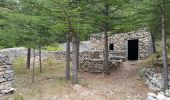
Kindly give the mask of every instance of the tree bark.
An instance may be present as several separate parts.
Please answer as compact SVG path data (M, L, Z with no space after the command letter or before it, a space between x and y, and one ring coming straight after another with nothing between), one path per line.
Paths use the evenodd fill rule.
M110 66L108 64L108 55L109 57L108 52L108 24L106 21L104 27L105 25L105 27L104 31L105 29L104 34L104 45L103 58L104 58L103 65L105 69L105 73L106 75L110 75ZM105 5L105 17L108 17L109 15L109 11L108 13L109 7L107 3Z
M32 77L32 83L34 83L35 79L35 47L34 50L33 55L34 55L33 60L33 64Z
M108 64L108 36L107 32L104 32L104 47L103 56L104 58L103 65L105 69L105 73L106 75L110 75L110 68Z
M77 68L78 72L80 68L79 56L80 52L79 54L80 51L79 47L80 49L80 40L77 36Z
M162 48L163 62L164 76L164 90L168 89L168 67L167 58L168 60L167 56L166 41L165 25L165 15L164 6L163 8L164 4L162 7L161 16L161 22L162 36Z
M39 45L39 63L40 69L40 73L42 73L42 62L41 49L41 45Z
M78 69L77 71L78 64L77 66L78 62L76 61L78 61L77 57L78 59L77 55L78 57L77 44L77 38L76 34L72 33L72 83L74 84L78 84Z
M31 66L30 62L31 64L30 58L31 60L31 48L28 48L27 51L27 63L26 68L29 69L30 69L30 64Z
M70 80L70 59L71 61L70 54L70 37L71 39L70 33L67 33L67 37L66 46L66 71L65 69L66 80Z
M152 32L151 32L152 44L153 49L153 53L156 53L156 48L155 43L155 39Z

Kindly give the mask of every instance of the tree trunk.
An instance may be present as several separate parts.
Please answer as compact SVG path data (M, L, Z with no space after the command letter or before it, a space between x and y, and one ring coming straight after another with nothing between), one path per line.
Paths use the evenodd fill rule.
M34 54L33 61L33 65L32 78L32 83L34 83L35 79L35 47L34 49L33 56Z
M39 45L39 63L40 69L40 73L42 73L42 62L41 49L41 45Z
M108 55L109 57L108 52L108 25L106 21L104 27L105 25L105 27L104 31L105 29L104 34L104 45L103 58L104 58L103 65L105 69L105 73L106 75L110 75L110 66L108 64ZM105 9L105 17L108 17L109 16L109 12L108 14L109 7L107 3L106 2Z
M71 61L70 54L70 40L71 36L70 38L70 33L67 33L67 37L66 46L66 71L65 69L66 80L69 80L70 78L70 59Z
M30 58L31 60L31 48L28 48L27 51L27 67L25 68L30 69L30 64L31 66L30 62L31 64Z
M168 89L168 67L167 58L168 60L167 56L166 41L165 25L165 18L164 11L164 7L162 7L161 16L161 24L162 28L161 26L162 32L162 51L163 61L164 75L164 90Z
M155 43L155 39L152 32L151 32L152 44L153 51L152 49L153 53L156 53L156 48Z
M80 40L77 36L77 68L78 72L80 68L79 56L80 48L79 50L80 46Z
M72 83L74 84L78 84L78 70L77 69L78 65L76 64L78 64L77 60L78 62L77 55L78 57L77 44L77 38L76 34L73 34L72 32Z
M105 69L105 73L106 75L110 75L110 66L108 64L108 35L106 31L104 34L104 45L103 58L104 58L103 65Z

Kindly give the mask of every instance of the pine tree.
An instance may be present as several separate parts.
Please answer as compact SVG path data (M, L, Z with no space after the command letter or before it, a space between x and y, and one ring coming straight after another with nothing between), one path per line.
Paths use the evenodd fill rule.
M134 25L138 25L138 27L147 27L150 32L151 30L151 33L154 33L153 36L158 38L158 39L162 37L162 51L163 63L164 81L164 90L168 89L168 72L167 55L167 51L166 47L167 45L166 41L166 37L169 33L169 28L168 28L170 23L168 21L170 17L168 16L169 14L170 8L169 3L170 5L170 1L166 0L145 0L141 1L131 2L131 4L135 3L135 6L133 6L134 10L135 18L131 18L134 20Z

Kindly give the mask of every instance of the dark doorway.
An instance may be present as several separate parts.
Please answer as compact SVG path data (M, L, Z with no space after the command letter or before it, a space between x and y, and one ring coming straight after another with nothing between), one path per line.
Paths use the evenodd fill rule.
M138 44L139 40L137 39L133 40L128 40L128 60L138 60Z
M109 44L109 50L114 50L114 44Z

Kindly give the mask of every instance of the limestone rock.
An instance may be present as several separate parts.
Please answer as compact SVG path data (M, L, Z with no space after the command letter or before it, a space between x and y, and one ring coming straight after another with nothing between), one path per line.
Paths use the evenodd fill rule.
M169 89L165 91L165 95L170 97L170 89Z
M151 96L148 96L146 100L157 100L157 99Z
M164 100L170 100L170 97L166 97L166 99Z
M7 80L4 78L0 78L0 83L5 82Z
M157 96L155 97L159 100L165 100L166 98L163 93L164 92L159 92Z
M148 97L149 96L156 98L157 95L156 94L151 92L152 93L148 93Z
M14 88L10 88L10 89L1 90L0 93L0 94L4 94L13 93L14 92Z

